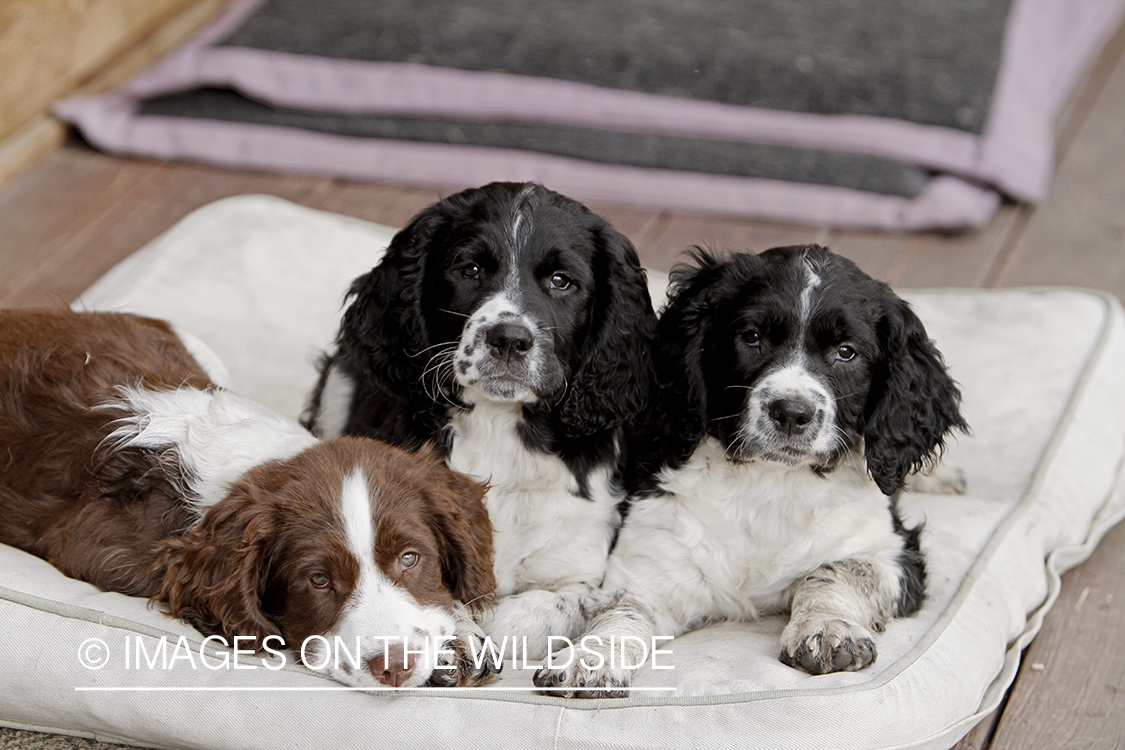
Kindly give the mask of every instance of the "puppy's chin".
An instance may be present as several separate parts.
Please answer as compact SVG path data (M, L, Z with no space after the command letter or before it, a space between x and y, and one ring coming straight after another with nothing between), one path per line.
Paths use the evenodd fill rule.
M461 400L464 404L473 405L484 401L497 403L528 404L538 402L540 399L526 383L507 377L494 377L463 385Z
M726 442L726 457L733 463L749 463L753 461L769 462L795 468L802 467L817 469L834 463L837 457L835 453L823 453L810 450L808 446L795 445L782 441L766 439L755 436L736 436Z

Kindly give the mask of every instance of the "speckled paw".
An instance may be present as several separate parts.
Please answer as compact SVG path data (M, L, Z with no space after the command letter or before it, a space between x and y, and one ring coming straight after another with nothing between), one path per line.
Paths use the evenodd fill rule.
M503 665L485 645L479 633L466 630L457 633L439 656L438 665L426 685L438 687L470 687L483 685L492 681L501 673Z
M629 671L610 668L604 664L599 669L589 669L570 653L570 648L555 654L551 662L566 665L555 668L542 667L533 675L533 682L545 694L571 698L628 698L630 679Z
M808 621L798 624L791 622L783 632L780 659L786 665L814 674L824 674L842 671L858 671L874 663L877 653L872 635L867 628L839 619L830 619L818 621Z

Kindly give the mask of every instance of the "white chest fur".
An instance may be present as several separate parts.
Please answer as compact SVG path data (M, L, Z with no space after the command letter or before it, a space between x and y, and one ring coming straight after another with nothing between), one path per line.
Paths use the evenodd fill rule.
M529 450L519 438L518 429L522 405L481 400L468 411L459 410L451 414L452 446L449 459L450 467L491 485L485 501L494 530L495 568L498 595L507 595L536 588L555 589L571 583L599 584L603 574L610 541L619 522L618 498L610 491L611 467L598 467L587 479L589 499L579 496L579 484L564 462L554 455Z
M672 635L712 620L747 619L787 608L791 584L822 564L857 556L897 555L903 542L893 529L887 501L857 461L847 462L827 477L819 477L807 468L757 461L737 465L727 460L718 441L707 439L684 466L666 473L661 482L668 495L635 501L620 536L607 576L607 586L623 587L637 594L656 611L658 632Z

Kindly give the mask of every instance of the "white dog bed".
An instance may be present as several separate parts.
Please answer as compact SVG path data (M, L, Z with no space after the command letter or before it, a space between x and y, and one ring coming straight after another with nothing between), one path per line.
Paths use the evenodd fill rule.
M355 747L602 747L739 746L769 748L948 748L998 704L1017 669L1019 657L1057 596L1060 573L1086 559L1101 536L1125 514L1125 494L1118 479L1125 450L1125 320L1117 300L1096 293L1062 290L912 292L907 295L939 345L964 392L964 412L974 431L950 448L946 459L967 471L970 491L965 497L907 496L902 504L909 520L927 519L923 540L930 571L928 597L919 615L894 622L878 640L879 660L865 672L812 676L785 667L776 660L783 618L713 626L666 644L665 670L642 669L629 699L568 701L531 692L531 669L509 662L499 683L482 690L365 693L349 690L290 663L279 669L222 667L223 651L200 658L200 633L135 599L67 579L39 559L0 545L1 725L155 746L200 748ZM347 282L376 263L393 230L259 196L222 200L192 214L86 291L77 308L132 311L169 319L206 342L229 368L229 387L295 417L314 378L313 361L335 332Z

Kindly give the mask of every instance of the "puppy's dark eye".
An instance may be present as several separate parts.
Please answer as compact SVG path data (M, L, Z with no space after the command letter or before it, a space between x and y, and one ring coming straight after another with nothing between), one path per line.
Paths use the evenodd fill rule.
M560 291L570 288L572 281L569 277L561 273L554 273L550 279L550 289Z
M845 362L850 362L856 357L857 353L852 347L845 345L838 348L836 355L836 361Z
M317 589L326 589L331 583L331 579L326 573L316 573L309 577L310 584Z
M478 265L474 263L468 263L460 268L459 271L464 278L472 280L479 280L480 276L480 269Z
M402 555L400 559L402 570L409 570L413 568L419 563L420 556L417 552L407 552Z
M748 346L756 348L760 346L761 340L759 332L755 330L751 330L743 333L742 336L743 340Z

